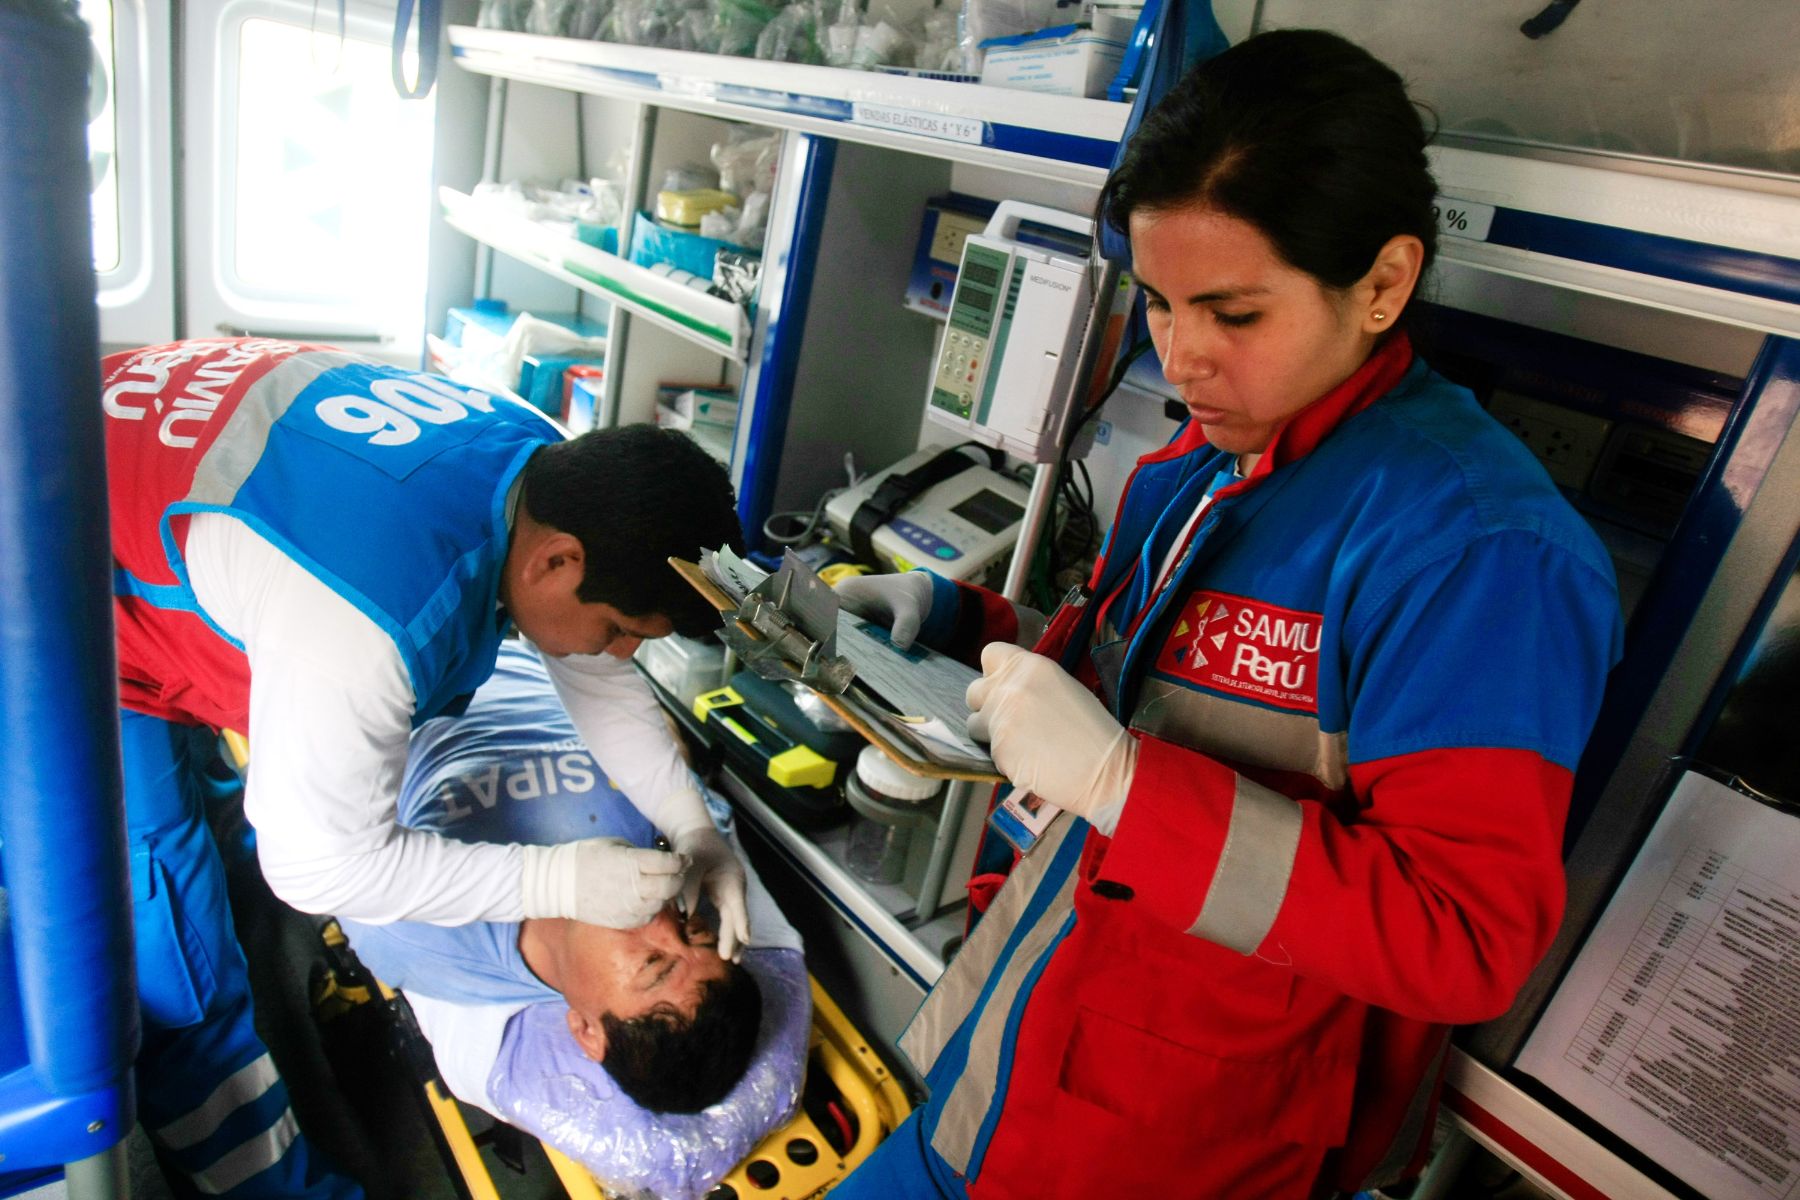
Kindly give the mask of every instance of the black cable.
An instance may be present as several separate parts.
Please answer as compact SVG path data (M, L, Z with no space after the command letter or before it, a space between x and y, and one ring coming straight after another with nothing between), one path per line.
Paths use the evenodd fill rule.
M1094 507L1092 483L1084 464L1077 463L1087 481L1088 494L1084 501L1070 469L1069 453L1084 425L1098 413L1117 390L1132 365L1154 346L1148 338L1136 343L1116 362L1098 399L1081 413L1066 432L1059 446L1055 465L1056 475L1055 494L1068 505L1071 514L1079 515L1085 526L1079 555L1084 555L1099 527ZM1052 584L1059 569L1057 543L1060 536L1053 523L1049 560Z
M1144 339L1131 347L1116 363L1099 398L1081 413L1066 433L1059 448L1058 464L1065 462L1070 449L1074 444L1082 427L1100 411L1118 388L1132 365L1154 346L1150 339Z
M1521 24L1519 28L1521 33L1528 38L1535 40L1544 36L1560 27L1581 0L1553 0L1544 9Z
M1097 532L1098 527L1094 488L1090 473L1084 461L1078 461L1074 465L1081 475L1085 489L1085 498L1083 502L1083 507L1090 523L1090 532Z

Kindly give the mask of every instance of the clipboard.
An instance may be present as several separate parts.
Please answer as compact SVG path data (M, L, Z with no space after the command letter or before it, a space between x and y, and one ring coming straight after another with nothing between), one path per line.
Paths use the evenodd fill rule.
M928 778L998 784L1006 778L991 767L933 758L928 748L894 731L889 724L901 720L882 699L835 651L837 629L825 629L819 613L795 612L774 600L796 597L764 594L758 604L732 598L698 563L670 557L669 564L722 615L724 639L757 674L798 683L810 689L863 738L909 772ZM908 660L948 660L921 647L908 653L889 648L896 670L909 670ZM868 641L885 642L885 634L872 638L867 623L859 622L858 649L867 662ZM791 565L815 582L819 581L790 551L784 567ZM837 619L834 603L830 605L832 620Z

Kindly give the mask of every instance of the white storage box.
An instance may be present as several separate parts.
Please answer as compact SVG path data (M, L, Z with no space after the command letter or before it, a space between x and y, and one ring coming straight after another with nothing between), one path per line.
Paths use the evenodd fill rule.
M724 648L716 642L702 642L673 634L643 641L634 653L635 660L667 691L688 708L699 694L724 686Z
M1088 98L1105 96L1108 86L1121 66L1126 44L1087 29L1062 29L987 41L980 82L987 85L1052 94Z

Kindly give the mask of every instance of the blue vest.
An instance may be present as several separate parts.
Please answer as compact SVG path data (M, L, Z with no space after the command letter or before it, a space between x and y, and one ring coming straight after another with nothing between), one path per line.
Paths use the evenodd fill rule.
M491 673L505 625L498 611L498 592L509 535L506 508L508 492L531 454L562 434L531 409L429 376L322 351L293 355L250 387L201 461L188 497L169 506L162 523L165 546L177 560L168 521L184 513L222 510L244 521L378 625L395 642L411 678L416 700L414 723L453 710Z

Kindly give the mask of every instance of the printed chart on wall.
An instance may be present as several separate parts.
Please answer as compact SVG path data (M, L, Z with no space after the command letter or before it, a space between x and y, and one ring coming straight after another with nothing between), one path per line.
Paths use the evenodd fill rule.
M1800 1198L1800 820L1697 773L1683 779L1516 1064L1663 1166L1714 1200Z

